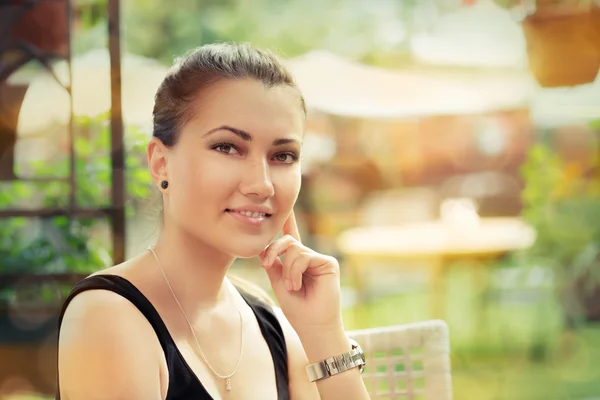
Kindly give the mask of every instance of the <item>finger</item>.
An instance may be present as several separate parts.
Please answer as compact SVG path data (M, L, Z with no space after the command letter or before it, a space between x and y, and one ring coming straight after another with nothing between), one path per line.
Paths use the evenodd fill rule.
M295 239L289 235L285 235L271 244L267 249L262 260L262 265L267 268L271 266L277 257L283 254L288 250L289 246L299 242Z
M267 268L271 267L276 259L279 253L289 245L286 238L282 238L273 242L266 247L259 255L260 262L262 267Z
M290 245L285 253L285 259L284 257L282 276L285 281L284 283L287 290L292 290L294 286L295 273L292 270L293 266L304 251L304 249L298 242L294 242L294 243Z
M282 230L283 234L285 235L289 235L291 236L298 241L301 242L301 239L294 212L292 209L292 211L284 223Z
M313 273L323 266L332 262L328 258L312 251L301 251L295 258L290 266L284 266L284 272L288 267L289 271L286 272L292 282L292 290L297 291L303 287L304 283L304 278L315 274Z
M301 252L290 267L289 273L292 284L292 290L297 291L301 289L303 284L303 279L304 273L309 267L311 263L312 258L311 253L305 252Z
M278 258L270 268L265 268L272 287L275 292L281 283L281 280L285 278L283 278L283 266L282 262Z
M266 267L266 255L267 251L269 248L269 246L267 246L264 250L260 252L258 256L261 264L261 266Z

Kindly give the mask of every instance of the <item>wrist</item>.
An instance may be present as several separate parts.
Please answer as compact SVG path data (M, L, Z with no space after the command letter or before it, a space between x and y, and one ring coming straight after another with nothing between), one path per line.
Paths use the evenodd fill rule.
M342 325L334 327L329 327L326 329L314 329L305 331L297 332L308 359L311 364L340 354L348 351L352 348L349 338Z
M341 331L345 331L342 316L341 318L341 314L338 318L332 318L331 321L323 324L312 324L300 323L292 324L294 329L301 339L304 338L310 340L321 335L330 335L332 336L337 334Z

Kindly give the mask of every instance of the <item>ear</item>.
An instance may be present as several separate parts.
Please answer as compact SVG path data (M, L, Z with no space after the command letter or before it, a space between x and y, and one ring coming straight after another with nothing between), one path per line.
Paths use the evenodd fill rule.
M153 181L160 189L160 183L164 180L168 180L167 166L168 162L167 156L168 154L168 150L164 144L157 138L153 137L149 142L147 150L148 166Z

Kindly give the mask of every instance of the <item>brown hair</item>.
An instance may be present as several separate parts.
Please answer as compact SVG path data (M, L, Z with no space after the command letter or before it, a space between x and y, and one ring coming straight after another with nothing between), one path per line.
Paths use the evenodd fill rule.
M202 90L218 82L226 80L254 79L269 87L284 85L298 89L290 73L273 53L255 48L248 44L228 43L220 43L201 46L190 51L182 57L178 58L157 90L153 112L153 136L159 139L166 147L173 147L178 143L181 127L194 117L194 102ZM238 277L230 276L230 280L240 289L273 306L273 301L266 292L259 287ZM304 100L300 94L300 106L305 114L307 112Z
M248 44L226 43L220 43L201 46L190 51L182 57L178 58L157 90L153 112L153 136L159 139L168 147L174 146L178 142L180 128L193 117L193 107L194 101L202 90L215 83L226 80L254 79L269 87L284 85L297 88L292 76L273 53L255 48ZM304 100L300 95L302 109L306 114L306 108Z

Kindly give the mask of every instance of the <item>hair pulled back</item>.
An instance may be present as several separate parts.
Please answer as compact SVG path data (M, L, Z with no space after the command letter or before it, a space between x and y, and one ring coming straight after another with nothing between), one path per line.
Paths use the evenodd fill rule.
M271 52L255 48L248 44L228 43L219 43L200 46L190 51L176 60L157 90L153 112L153 136L159 139L166 147L171 147L177 144L181 127L194 116L194 102L202 90L215 83L226 80L254 79L269 87L284 85L298 89L290 73L282 64L279 58ZM302 110L306 113L304 99L300 96Z

